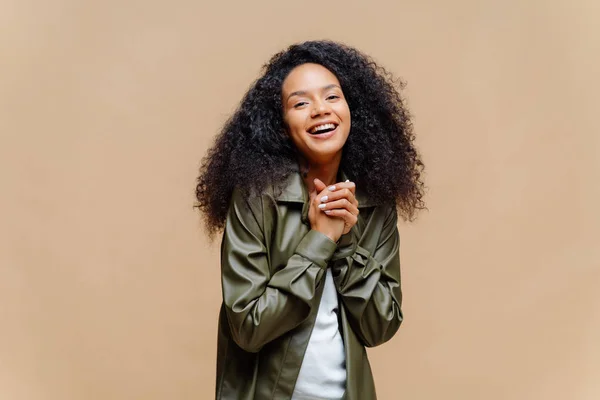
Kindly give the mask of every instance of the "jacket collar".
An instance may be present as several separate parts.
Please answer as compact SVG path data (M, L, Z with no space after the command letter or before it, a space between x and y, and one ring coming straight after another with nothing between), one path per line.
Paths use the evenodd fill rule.
M309 198L308 192L298 168L296 167L294 170L282 184L274 188L274 196L275 200L280 202L307 203ZM361 189L357 186L355 196L359 204L358 208L371 207L376 205L371 201ZM338 181L344 181L349 179L341 169L338 174Z

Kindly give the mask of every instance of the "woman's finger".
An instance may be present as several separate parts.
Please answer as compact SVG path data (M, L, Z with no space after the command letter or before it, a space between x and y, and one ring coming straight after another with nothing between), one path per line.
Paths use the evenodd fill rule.
M354 195L356 187L355 183L349 180L348 180L344 182L339 182L333 185L330 185L327 189L332 192L336 191L340 189L349 189Z
M333 201L329 201L324 203L319 204L318 208L324 211L328 210L337 209L344 209L348 210L351 214L358 215L359 211L356 205L347 199L343 197L342 199Z
M334 209L330 210L326 210L325 212L328 216L333 217L335 217L343 219L345 223L348 227L351 227L355 225L358 219L357 215L352 214L348 210L344 209Z
M355 197L354 193L348 188L339 188L334 191L328 190L328 193L320 197L319 201L323 203L339 200L344 198L346 199L356 206L358 206L358 202Z

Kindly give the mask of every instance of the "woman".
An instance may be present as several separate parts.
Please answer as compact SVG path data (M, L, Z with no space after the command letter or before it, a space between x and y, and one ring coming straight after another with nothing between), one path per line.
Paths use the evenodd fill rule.
M219 322L216 398L229 400L296 399L330 399L367 400L377 398L365 347L379 345L392 337L402 322L399 256L398 215L411 220L417 210L423 208L421 174L423 166L414 145L409 115L390 75L369 58L351 47L328 41L311 41L292 46L271 58L262 75L246 93L238 109L228 121L202 164L196 191L199 207L202 211L210 234L223 230L221 261L223 302Z

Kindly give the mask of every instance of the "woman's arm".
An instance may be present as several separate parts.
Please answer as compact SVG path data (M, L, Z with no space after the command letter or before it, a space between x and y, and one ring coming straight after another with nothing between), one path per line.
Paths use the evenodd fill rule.
M337 289L346 308L351 326L365 346L372 347L383 343L390 339L398 329L403 319L401 308L402 295L400 282L399 237L396 208L392 206L388 209L375 208L368 227L368 233L362 237L358 244L352 231L342 237L337 250L332 258L334 279ZM376 215L382 213L387 211L386 215Z
M250 352L257 352L267 343L296 327L308 317L312 308L317 305L315 298L316 288L322 279L328 262L336 248L336 243L323 234L315 230L311 230L303 237L286 266L272 275L262 228L262 200L259 196L249 200L241 195L239 191L234 191L226 223L221 250L221 266L223 298L233 339L243 349Z

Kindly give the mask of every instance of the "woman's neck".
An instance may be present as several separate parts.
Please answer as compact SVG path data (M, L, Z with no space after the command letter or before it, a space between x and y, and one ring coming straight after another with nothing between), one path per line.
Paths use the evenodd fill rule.
M314 179L317 178L323 182L324 184L328 186L336 183L341 158L337 158L330 162L323 164L308 163L304 160L301 161L301 168L303 179L309 192L314 191Z

